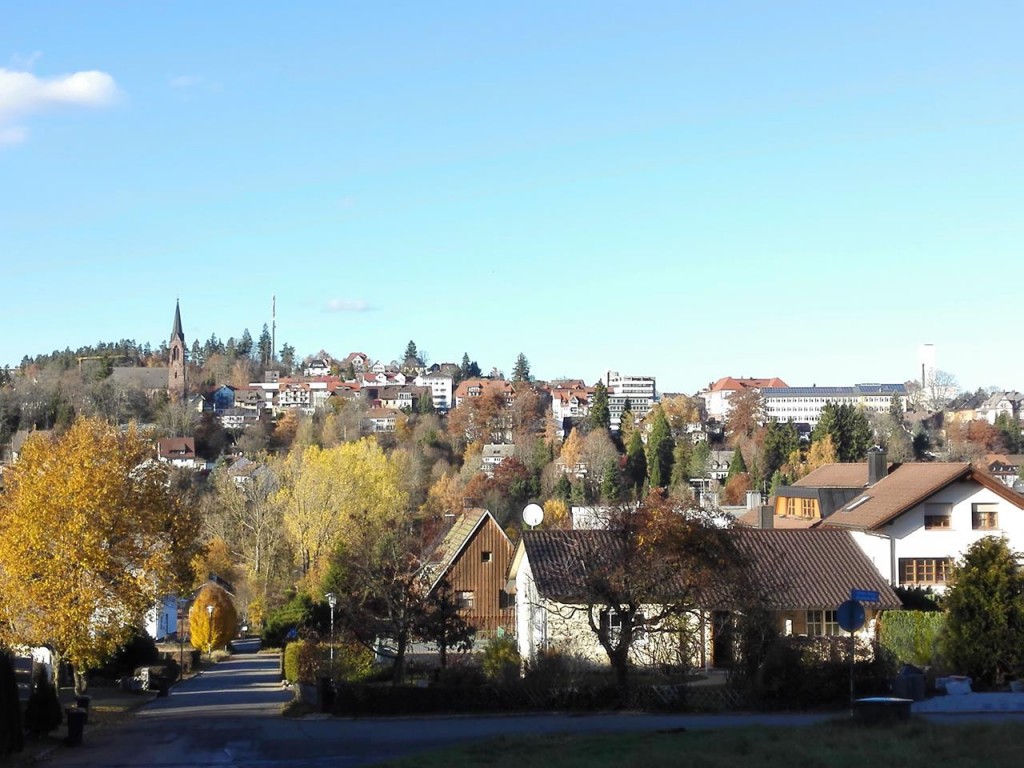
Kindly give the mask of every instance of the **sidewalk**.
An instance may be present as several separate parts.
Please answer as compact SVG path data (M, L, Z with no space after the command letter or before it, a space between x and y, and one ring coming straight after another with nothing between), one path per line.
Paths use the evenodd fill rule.
M910 709L913 714L962 714L995 713L1024 713L1024 693L977 693L973 692L969 694L936 696L913 704Z

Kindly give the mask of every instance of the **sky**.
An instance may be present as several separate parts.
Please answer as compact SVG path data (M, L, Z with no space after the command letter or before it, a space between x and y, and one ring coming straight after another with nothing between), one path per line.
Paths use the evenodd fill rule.
M0 364L16 365L24 356L125 338L157 345L169 337L177 299L187 340L259 334L276 296L277 339L304 356L321 351L395 360L411 338L432 362L460 361L465 351L484 368L510 372L521 351L537 378L578 377L592 383L607 370L657 377L660 392L695 392L720 376L780 377L793 386L905 381L917 375L919 344L935 343L937 365L965 387L1024 388L1018 345L1024 224L1024 5L1017 2L638 2L401 3L103 2L8 3L0 13Z

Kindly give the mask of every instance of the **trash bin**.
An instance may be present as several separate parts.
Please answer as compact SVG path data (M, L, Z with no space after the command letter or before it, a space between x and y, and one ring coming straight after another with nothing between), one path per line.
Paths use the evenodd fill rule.
M317 697L319 705L319 711L322 713L332 713L333 710L335 694L332 681L329 677L319 677L317 683Z
M77 707L69 707L64 708L67 721L68 734L64 742L69 746L80 746L82 742L84 728L86 720L86 715L85 711Z
M91 701L91 696L87 695L78 695L75 697L76 701L76 706L85 713L85 722L87 725L88 719L89 708Z
M925 677L923 670L911 664L904 664L893 683L893 693L895 697L910 699L914 701L921 701L925 699L926 690Z

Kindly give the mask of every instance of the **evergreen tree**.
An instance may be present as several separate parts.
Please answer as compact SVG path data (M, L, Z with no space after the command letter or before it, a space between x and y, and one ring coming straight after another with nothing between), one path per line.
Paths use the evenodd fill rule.
M839 462L851 462L863 460L873 441L873 432L866 416L862 410L850 404L838 405L829 400L822 410L819 421L812 434L812 442L819 440L826 435L831 435Z
M690 465L688 473L690 478L703 478L707 477L711 451L710 447L706 441L702 441L695 446L691 455Z
M734 453L727 472L726 481L727 482L737 475L749 473L741 450L737 448Z
M673 460L670 487L677 496L681 495L682 491L689 488L689 471L693 450L693 445L689 440L681 439L676 442L673 454Z
M1001 686L1009 674L1019 675L1024 662L1024 576L1018 563L1018 555L1012 551L1005 538L985 537L971 545L955 573L952 587L947 591L944 602L947 614L944 642L945 657L955 668L969 675L983 687Z
M402 358L403 363L411 358L417 360L419 359L417 346L413 340L410 340L407 345L404 356Z
M266 367L270 364L273 352L272 347L272 338L267 324L264 323L258 344L259 354L259 358L262 366Z
M795 426L791 420L783 424L771 420L765 427L763 446L763 473L765 477L770 477L786 463L790 455L799 448L799 437Z
M638 493L642 488L647 476L647 460L640 430L636 429L632 434L627 448L625 468L625 479L634 492Z
M668 485L671 475L673 453L675 445L670 426L661 406L656 406L650 414L653 418L647 442L648 479L652 488L660 488Z
M622 488L621 479L621 474L617 466L614 462L609 462L605 467L601 483L601 496L603 501L609 504L613 504L621 499Z
M250 357L253 349L253 339L247 327L243 332L241 339L237 342L236 347L237 355L245 357Z
M597 429L601 428L609 430L611 423L607 389L603 382L599 381L595 386L588 418L588 425L590 429Z
M529 363L524 353L520 352L516 359L513 370L512 377L512 382L527 382L531 381L530 368Z

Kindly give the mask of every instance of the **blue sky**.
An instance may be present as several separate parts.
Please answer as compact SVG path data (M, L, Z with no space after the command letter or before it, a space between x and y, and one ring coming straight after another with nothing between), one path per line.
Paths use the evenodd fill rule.
M0 363L16 364L25 355L121 338L158 343L168 337L177 297L188 339L259 333L276 294L278 338L305 356L323 348L339 357L356 350L390 361L413 339L435 361L458 361L466 351L484 367L509 370L522 350L538 377L575 376L593 382L606 369L657 377L661 391L695 391L720 376L780 376L793 386L905 380L915 375L919 343L937 344L939 365L965 386L1024 387L1018 348L1021 247L1024 242L1024 63L1020 42L1024 7L1018 3L518 3L115 3L93 2L12 3L0 26Z

